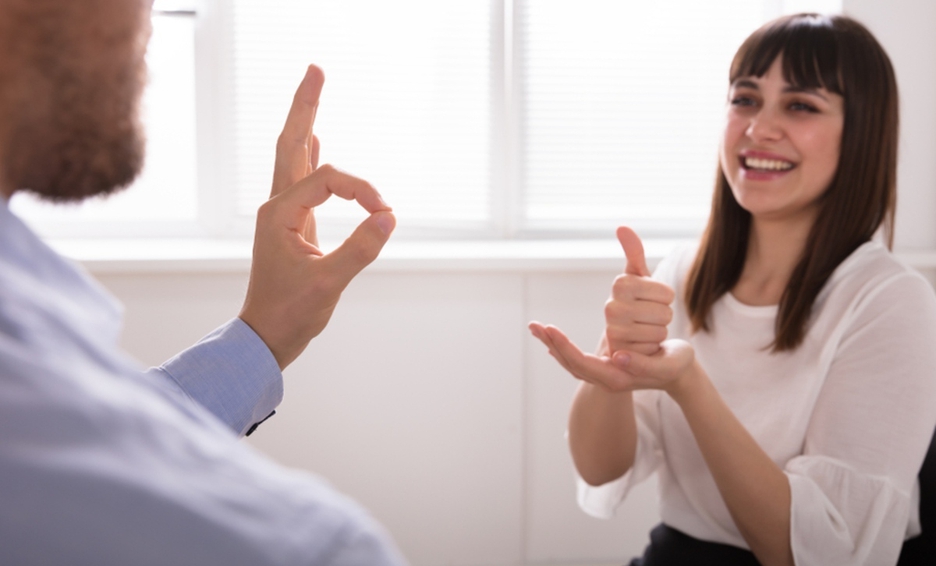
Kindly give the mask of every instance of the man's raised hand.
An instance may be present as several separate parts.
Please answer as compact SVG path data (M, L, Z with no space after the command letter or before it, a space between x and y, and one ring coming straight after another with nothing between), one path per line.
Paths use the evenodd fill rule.
M310 66L296 93L283 130L277 143L271 198L258 211L251 271L247 294L240 318L252 328L269 347L281 369L290 364L325 327L343 291L353 277L376 258L395 227L395 217L374 187L368 183L328 165L318 167L319 142L312 129L324 80L321 68ZM356 201L370 214L338 248L326 255L319 249L313 210L332 195Z

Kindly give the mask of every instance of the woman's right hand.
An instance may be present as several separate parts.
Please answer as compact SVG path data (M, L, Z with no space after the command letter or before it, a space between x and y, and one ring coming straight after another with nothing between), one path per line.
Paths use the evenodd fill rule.
M599 355L610 356L620 350L647 355L656 354L660 349L660 344L667 339L667 327L673 316L671 305L675 297L673 289L665 284L650 278L642 243L638 235L629 227L621 226L616 231L627 260L625 271L615 279L610 297L605 305L606 330L598 351Z

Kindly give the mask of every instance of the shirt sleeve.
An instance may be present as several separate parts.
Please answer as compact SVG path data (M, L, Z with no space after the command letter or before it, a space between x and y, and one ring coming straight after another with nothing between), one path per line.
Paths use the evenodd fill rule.
M366 510L312 474L281 467L221 428L201 420L206 411L190 412L155 390L128 366L126 375L110 371L115 368L90 356L40 356L0 333L0 500L0 564L131 564L139 566L194 564L209 566L355 565L402 566L406 562L387 532Z
M195 402L206 408L239 435L243 435L271 415L283 399L283 383L282 374L274 357L260 337L241 319L235 318L206 336L197 343L156 368L152 368L148 372L153 379L163 381L169 394L181 402Z
M927 281L906 273L896 277L859 303L840 341L807 431L803 454L790 460L785 468L791 487L791 542L796 564L895 564L905 535L916 478L936 424L936 380L932 371L936 366L936 299Z

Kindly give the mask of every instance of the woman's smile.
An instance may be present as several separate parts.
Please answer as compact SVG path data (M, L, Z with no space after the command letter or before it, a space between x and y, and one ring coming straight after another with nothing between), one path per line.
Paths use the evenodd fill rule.
M739 155L739 160L741 167L743 177L749 180L756 181L761 180L765 181L777 179L787 174L795 168L796 164L792 161L784 157L774 153L751 150L744 150Z

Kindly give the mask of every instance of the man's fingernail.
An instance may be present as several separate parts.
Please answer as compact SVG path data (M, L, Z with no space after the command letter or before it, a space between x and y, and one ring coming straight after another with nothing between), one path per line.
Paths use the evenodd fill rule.
M624 366L628 365L631 359L630 355L625 353L616 353L613 357L613 361L616 365L620 366Z
M381 214L377 220L377 225L378 227L384 235L389 235L393 230L395 226L395 220L393 216L389 214Z

